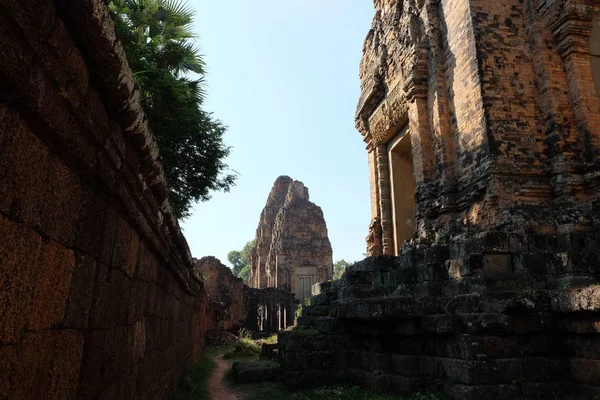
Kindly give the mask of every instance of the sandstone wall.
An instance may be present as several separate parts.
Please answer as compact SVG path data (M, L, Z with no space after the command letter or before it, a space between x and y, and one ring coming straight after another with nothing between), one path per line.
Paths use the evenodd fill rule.
M600 3L581 0L506 0L495 2L480 0L375 0L375 16L364 46L357 125L368 145L374 210L368 243L370 254L390 254L366 259L348 268L340 280L318 286L295 331L280 333L279 342L286 383L301 387L349 380L382 390L401 392L422 388L437 388L456 400L558 398L595 398L600 394L600 301L600 230L600 198L598 152L600 133L600 104L593 80L589 43L594 15L600 13ZM394 243L393 163L390 148L409 135L414 176L417 225L413 237L403 243Z
M203 351L207 300L202 284L190 275L191 255L167 201L168 191L157 156L157 147L147 127L124 55L116 39L104 0L17 1L1 0L0 9L0 209L0 399L162 399L184 371Z
M287 385L301 388L341 382L352 382L380 390L400 393L418 390L432 390L446 393L450 398L458 400L565 399L591 399L600 395L600 327L600 286L557 291L538 288L516 292L476 292L458 295L431 295L418 290L419 283L427 279L427 271L411 267L396 257L380 256L368 258L348 268L341 279L319 287L309 306L304 306L296 329L279 333L279 351L284 371L283 379ZM415 294L404 293L412 287Z
M241 279L234 276L231 269L224 265L215 257L209 256L194 261L194 272L200 274L199 278L203 280L210 300L216 312L215 325L210 328L214 328L236 332L245 325L246 321L247 299L247 287Z

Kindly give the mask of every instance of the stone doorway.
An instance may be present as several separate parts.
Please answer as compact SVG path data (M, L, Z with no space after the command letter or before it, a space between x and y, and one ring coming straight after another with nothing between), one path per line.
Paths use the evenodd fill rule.
M305 299L309 298L311 295L311 289L314 282L314 276L310 276L297 276L297 284L298 290L296 294L297 297L303 304Z
M303 304L306 299L311 297L311 291L312 287L316 282L316 267L308 266L301 267L296 268L295 290L294 290L296 298Z
M410 240L414 236L415 222L415 186L413 170L412 148L410 134L407 125L390 141L387 147L388 151L390 172L390 186L392 205L392 214L394 241L394 254L399 256L399 249L406 240Z

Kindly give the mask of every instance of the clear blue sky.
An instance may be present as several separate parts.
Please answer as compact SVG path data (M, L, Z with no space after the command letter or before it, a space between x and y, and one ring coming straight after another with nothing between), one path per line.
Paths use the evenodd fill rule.
M359 94L359 66L364 38L368 32L374 12L372 0L190 0L197 13L195 30L199 35L198 43L207 65L207 96L205 108L229 126L224 142L233 148L230 156L226 161L231 168L239 172L236 186L228 193L215 193L210 201L195 205L193 216L183 222L182 227L194 257L213 255L228 265L226 257L229 250L241 250L246 242L254 238L260 214L275 179L280 175L287 175L304 183L309 189L311 200L323 209L335 260L355 261L363 258L370 215L367 153L361 136L354 127L354 115Z

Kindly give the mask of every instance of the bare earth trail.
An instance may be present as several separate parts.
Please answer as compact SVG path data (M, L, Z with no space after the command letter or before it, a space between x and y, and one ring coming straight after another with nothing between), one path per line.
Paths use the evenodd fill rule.
M222 357L222 353L214 358L217 366L208 382L209 395L211 400L242 400L242 395L233 391L225 385L224 378L225 373L231 367Z

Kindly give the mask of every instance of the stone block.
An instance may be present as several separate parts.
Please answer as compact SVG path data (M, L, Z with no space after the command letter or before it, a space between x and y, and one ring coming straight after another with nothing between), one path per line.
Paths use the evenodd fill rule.
M111 269L102 264L97 264L97 272L92 305L89 323L90 328L95 329L104 329L109 327L124 326L133 323L134 319L134 310L136 306L132 302L134 286L132 282L123 272L116 269ZM160 302L159 309L165 306L166 300L163 296L163 302Z
M415 355L409 356L405 355L391 354L391 368L394 374L401 375L407 377L419 376L420 373L419 368L419 357Z
M367 371L380 371L391 372L391 358L390 354L384 353L376 353L368 351L363 351L361 357L361 364L363 368Z
M419 356L418 360L419 362L419 371L421 376L439 376L441 372L440 358L435 357L423 356Z
M137 262L137 258L139 250L139 235L130 226L126 220L121 218L118 225L117 232L117 237L113 253L113 257L111 265L123 271L128 277L132 278L135 273L135 269Z
M471 271L468 265L464 259L454 259L447 262L446 266L447 270L448 278L453 279L461 278L462 277L471 275Z
M97 261L105 265L111 265L112 263L114 250L116 245L117 235L117 229L120 219L119 215L114 207L109 205L106 211L106 222L104 225L99 255Z
M100 197L98 193L91 188L85 185L81 188L83 189L81 210L78 220L74 242L74 247L88 255L97 258L100 254L104 229L107 222L107 212L108 204Z
M43 142L32 133L30 129L17 112L11 109L0 108L0 132L4 132L0 138L0 211L11 217L23 222L34 229L39 227L41 217L40 213L43 206L47 180L49 151Z
M27 330L34 331L48 329L55 326L62 321L65 315L75 264L75 260L73 252L54 242L50 241L43 241L39 262L36 266L37 271L31 306L31 311L28 316Z
M472 385L509 384L520 379L523 375L523 367L520 359L516 358L488 360L484 361L464 360L445 358L440 360L440 368L444 376L448 378L451 382Z
M5 346L0 348L0 397L5 398L9 398L11 390L11 381L13 373L14 364L18 361L17 352L14 346Z
M417 377L408 377L400 375L392 375L391 380L391 384L393 392L399 393L412 392L422 388L425 384L424 379Z
M28 333L16 348L17 352L12 374L11 398L19 399L50 398L60 400L74 399L79 376L79 370L81 363L83 351L83 337L81 333L73 331L45 331L37 333Z
M300 370L300 371L308 369L307 354L309 353L303 352L288 352L283 355L283 363L284 367L288 370Z
M483 256L482 272L482 276L485 281L492 282L505 279L509 279L513 277L512 258L510 254L487 254Z
M396 272L396 280L397 284L405 283L408 284L413 284L419 282L419 271L418 267L414 265L399 268Z
M76 223L78 218L82 200L82 192L81 183L77 175L61 160L55 156L51 156L49 160L48 171L48 184L42 207L40 221L40 230L52 239L68 247L72 247L76 232Z
M324 351L329 349L329 343L330 343L328 335L316 334L305 336L302 338L303 342L303 348L304 348L310 351Z
M233 379L238 383L242 383L244 384L266 382L275 380L280 375L281 371L279 367L276 367L259 364L236 362L232 365Z
M568 373L569 365L564 359L545 357L524 357L520 360L523 367L523 379L528 382L554 382L563 380ZM557 351L554 355L560 355Z
M43 241L37 233L20 224L12 223L0 215L0 232L2 232L2 240L0 240L0 314L2 321L0 325L0 344L6 344L15 343L22 334L27 324L32 308L31 297L38 283L39 265L39 257Z
M572 357L596 359L600 360L600 334L599 336L595 330L591 332L583 332L586 333L595 333L592 335L573 335L565 338L565 350L568 355Z
M520 390L518 386L514 385L481 385L475 386L459 384L450 384L444 391L452 397L452 398L464 400L479 400L483 399L490 400L502 400L515 398L519 398Z
M330 351L316 351L312 352L307 352L307 363L309 369L324 370L332 370L337 362L337 356L336 352Z
M392 388L392 383L393 375L389 374L371 373L365 373L365 385L373 390L383 392L390 392Z
M596 386L600 386L600 360L589 359L579 358L571 358L569 361L570 371L572 375L574 381L579 383Z
M79 390L91 398L97 398L110 385L121 378L124 372L128 371L136 362L134 340L135 329L132 325L107 329L85 331L85 346L83 354L84 360L80 377L81 381ZM159 377L159 371L155 371L153 375ZM169 361L162 359L163 364Z

